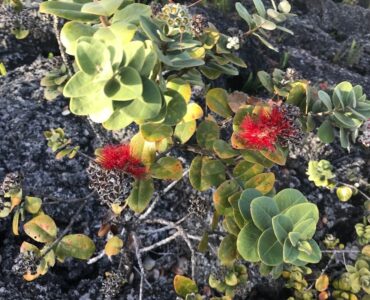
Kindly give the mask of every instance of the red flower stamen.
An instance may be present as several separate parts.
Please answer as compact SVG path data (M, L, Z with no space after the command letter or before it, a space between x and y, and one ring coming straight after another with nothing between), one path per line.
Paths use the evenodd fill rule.
M242 122L240 126L240 130L238 136L242 143L248 148L256 150L265 150L274 151L279 140L288 140L295 137L299 134L299 130L288 116L285 116L284 112L285 110L275 105L270 112L262 109L261 112L255 115L247 115Z
M102 149L100 154L97 160L100 165L105 169L110 170L116 170L128 173L135 177L140 177L146 174L147 170L141 161L141 160L133 156L129 145L121 144L123 145L110 145L106 146Z

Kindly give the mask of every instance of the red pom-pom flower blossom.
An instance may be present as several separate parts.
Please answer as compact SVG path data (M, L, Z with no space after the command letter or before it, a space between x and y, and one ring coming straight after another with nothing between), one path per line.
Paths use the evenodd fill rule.
M121 171L129 174L135 177L140 177L144 176L147 172L146 168L141 161L141 160L133 156L130 145L122 144L120 145L109 145L102 148L97 160L98 162L104 169L111 170Z
M238 134L238 138L246 148L257 150L264 150L275 151L278 144L284 147L288 145L289 142L296 143L300 141L302 136L301 130L299 125L296 121L300 114L299 109L297 110L293 107L287 105L279 106L275 105L268 109L261 109L258 114L248 115L242 121Z

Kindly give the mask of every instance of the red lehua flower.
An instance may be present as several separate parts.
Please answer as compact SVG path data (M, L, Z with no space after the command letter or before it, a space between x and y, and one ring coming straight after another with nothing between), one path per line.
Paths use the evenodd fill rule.
M278 106L274 106L269 113L263 108L260 113L256 115L247 115L242 122L240 126L240 130L238 136L241 141L248 148L259 150L266 150L273 151L276 149L276 145L279 139L288 139L297 135L297 130L290 120L285 116L282 109Z
M135 177L139 177L143 176L147 172L146 168L139 159L133 156L129 145L121 144L123 145L109 145L104 147L101 152L98 158L99 164L104 168L110 170L116 170L125 172L130 174Z

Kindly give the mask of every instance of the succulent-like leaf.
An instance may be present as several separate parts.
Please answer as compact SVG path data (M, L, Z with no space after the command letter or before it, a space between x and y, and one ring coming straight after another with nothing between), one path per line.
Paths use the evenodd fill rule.
M55 253L58 259L62 261L67 257L71 257L79 259L86 260L92 256L95 251L95 245L93 241L87 236L82 234L73 234L69 235L65 235L62 239L58 244Z
M57 227L53 219L47 215L43 214L35 217L29 221L25 224L24 225L24 230L27 235L36 241L42 243L47 243L51 242L56 238L57 232Z
M251 223L247 223L242 229L239 234L237 240L237 248L238 252L244 260L252 262L257 262L261 260L258 253L258 241L262 233L258 228Z
M129 207L137 213L141 213L145 210L149 203L153 195L154 191L154 186L153 181L150 177L149 179L140 179L136 180L134 184L130 195L128 199L127 200Z
M223 239L218 250L218 257L222 265L226 265L228 266L232 265L235 261L237 257L236 241L236 237L233 235L229 234Z
M174 279L174 286L176 293L180 296L184 298L189 294L196 293L198 292L198 288L195 282L191 279L181 275L176 275Z
M275 237L273 229L269 228L263 232L258 241L258 253L263 263L269 266L277 266L283 262L283 247L280 243Z
M250 209L253 222L261 231L265 231L267 229L272 227L272 218L278 214L279 214L279 210L278 207L273 199L269 197L264 196L260 196L262 197L255 198L251 203Z

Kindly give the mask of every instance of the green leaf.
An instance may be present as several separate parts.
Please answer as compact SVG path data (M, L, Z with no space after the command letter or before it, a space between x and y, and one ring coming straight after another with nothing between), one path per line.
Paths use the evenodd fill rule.
M315 220L315 222L318 222L319 218L319 213L318 209L316 205L312 203L301 203L288 208L285 212L284 210L283 214L290 218L294 226L300 222L311 218Z
M152 142L149 142L145 140L140 132L134 136L131 140L130 144L132 153L135 157L139 158L143 163L149 165L154 162L156 155L156 143Z
M297 249L294 247L289 239L286 239L283 246L283 256L284 262L289 263L294 263L298 257L299 253L298 249Z
M298 259L305 262L314 264L318 263L321 259L322 256L321 251L317 243L313 240L309 240L308 242L312 250L311 254L308 254L304 252L303 251L299 253Z
M236 241L236 237L230 234L228 234L222 241L218 250L218 257L222 265L231 266L235 261L237 257Z
M29 221L25 224L24 225L24 230L27 235L36 241L42 243L47 243L51 242L56 239L57 231L57 227L53 219L47 215L43 214L35 217Z
M190 140L190 139L194 134L196 130L196 122L194 119L193 121L183 122L179 123L175 128L174 136L178 139L179 139L182 144L184 144L188 141Z
M308 202L304 195L299 191L295 189L291 189L289 188L281 191L273 197L278 207L280 212L283 212L289 208L295 205L302 203L306 203Z
M245 184L245 188L254 188L258 190L263 194L267 194L268 193L273 189L275 181L275 177L274 173L270 172L271 173L265 173L259 174L255 176L248 180Z
M228 200L230 196L234 194L239 191L239 187L238 183L234 180L228 180L221 184L216 190L213 195L213 200L215 208L218 213L222 215L225 215L233 213L231 205Z
M141 97L143 93L143 83L140 74L133 68L129 67L121 68L119 74L115 78L110 80L105 86L104 91L107 96L113 100L121 101L125 101L135 99Z
M256 8L258 13L261 17L265 17L266 15L266 10L264 5L262 1L260 0L253 0L253 2Z
M110 53L105 44L99 41L92 38L86 38L77 41L76 56L76 61L79 68L81 70L87 74L92 76L100 74L105 78L109 78L113 75L113 71L110 62Z
M264 71L260 71L256 73L262 85L271 93L273 93L274 89L274 86L271 75Z
M320 139L323 143L329 144L333 142L335 137L334 130L330 120L325 120L318 129L318 135Z
M160 44L162 42L159 33L158 35L159 28L148 18L144 17L140 17L140 25L143 30L145 33L149 38L151 40L156 43Z
M75 21L71 21L67 23L66 23L61 30L60 36L62 44L65 46L66 50L67 53L71 55L75 55L77 46L77 40L82 36L91 37L96 31L96 29L88 25Z
M42 204L42 200L40 198L27 196L25 198L25 208L28 212L32 214L36 214L40 209Z
M272 198L264 196L260 196L262 197L255 198L251 203L250 208L251 215L254 223L261 231L263 231L271 227L272 227L272 218L278 214L279 214L279 210L275 202Z
M335 122L337 123L339 127L351 129L354 129L358 127L362 124L362 122L356 123L353 119L346 115L342 113L338 112L334 112L333 114Z
M252 218L250 210L251 203L254 199L262 196L261 192L255 189L247 189L242 192L242 193L238 202L239 209L243 217L246 221L250 221Z
M212 160L206 157L197 156L192 162L190 168L190 172L189 177L191 185L196 189L200 191L204 191L213 186L217 186L225 180L225 169L224 165L220 162L216 160Z
M195 282L191 279L181 275L176 275L174 279L174 287L177 294L183 298L187 298L185 297L189 294L196 293L198 292L198 288Z
M142 76L143 88L143 93L141 97L133 101L125 107L123 109L127 115L138 121L147 120L154 118L158 115L161 110L162 104L162 96L158 86L152 81Z
M153 181L150 177L149 179L140 179L136 180L134 184L130 195L127 201L130 208L137 213L141 213L145 210L149 203L153 195L154 191L154 186Z
M290 13L291 9L291 6L289 2L290 1L284 0L279 3L278 7L280 11L286 14Z
M182 178L183 170L182 164L181 161L175 158L171 157L163 157L153 164L152 165L150 170L151 172L152 177L159 179L166 180L178 180Z
M278 48L273 46L270 42L268 42L265 38L258 34L254 32L253 35L257 37L264 45L270 49L275 51L278 52Z
M39 10L41 13L52 14L65 19L84 22L91 22L98 21L99 17L95 15L80 12L83 5L82 3L75 3L64 1L48 1L46 2L42 2L39 6Z
M235 178L241 181L247 181L254 176L263 172L264 168L262 165L245 161L240 161L235 167L233 171L233 174Z
M246 161L260 164L267 168L271 168L274 164L271 160L268 159L259 152L261 151L249 150L242 150L241 152L242 156Z
M104 16L108 17L115 13L119 7L120 7L124 0L102 0L100 1L93 2L91 3L87 3L82 6L81 12L86 13L92 14L100 16Z
M165 98L167 103L165 120L163 122L169 125L173 126L178 124L185 117L187 110L187 106L185 101L181 94L175 91L171 90L172 91L167 91Z
M258 252L258 241L262 233L258 228L251 223L247 223L242 229L239 234L237 240L237 250L244 260L252 262L256 262L261 261Z
M319 98L321 102L325 105L328 111L332 111L333 110L332 101L329 95L324 91L321 91L321 89L318 93Z
M307 219L298 223L294 226L292 231L296 232L300 234L301 239L306 240L311 239L315 233L316 229L316 224L315 220L310 218L311 219Z
M274 234L274 232L272 228L268 228L270 229L265 230L262 234L258 241L258 253L263 263L269 266L276 266L282 263L283 261L283 247L276 238Z
M237 11L240 17L246 21L250 28L251 27L255 24L254 23L252 17L244 6L239 2L238 1L235 5Z
M128 23L132 23L136 25L139 25L140 19L142 17L150 17L152 13L150 6L143 4L138 3L134 3L129 5L115 13L112 19L112 23L115 23L120 21L124 21Z
M257 27L260 27L266 30L270 30L271 31L276 29L277 27L275 23L271 21L265 19L257 15L255 15L253 16L254 22L255 22Z
M223 89L219 88L216 88L209 90L206 96L206 101L207 105L212 111L225 118L232 117L233 113L229 106L228 101L228 93Z
M218 156L222 159L227 159L232 158L238 155L239 154L236 150L232 148L230 144L222 140L216 140L213 144L213 149Z
M340 139L341 147L346 148L344 149L349 149L350 145L349 136L349 132L344 129L345 128L340 128Z
M352 196L353 193L351 188L350 188L346 186L342 186L337 188L336 193L340 201L345 202L349 200Z
M171 137L173 133L172 127L171 126L159 123L147 123L140 126L140 130L145 140L152 142L157 142L163 140L163 139Z
M289 232L291 232L293 228L293 224L292 223L288 217L283 215L276 215L276 216L272 218L272 225L274 233L279 242L283 245L286 238L287 239L288 237Z
M273 162L279 165L284 166L286 163L287 155L287 151L285 151L279 147L275 149L275 151L270 152L272 151L263 150L259 152L264 156L264 157Z
M208 120L204 120L198 127L197 131L196 132L196 138L199 145L200 146L210 150L214 149L213 148L213 144L215 140L219 139L220 133L220 129L216 122Z
M77 97L90 96L95 94L101 91L104 87L106 80L100 78L100 80L93 76L91 76L81 71L74 74L64 87L63 94L66 97Z
M82 234L73 234L64 236L58 244L55 252L58 259L63 260L67 257L71 257L79 259L86 260L92 256L95 251L95 245L93 241L87 236Z
M174 78L167 82L167 85L166 85L169 90L175 91L180 94L187 104L190 101L192 93L190 83L180 78Z
M133 119L127 115L123 109L115 109L114 113L112 114L108 120L103 123L104 128L108 129L109 130L119 130L124 128L131 124L133 121Z

